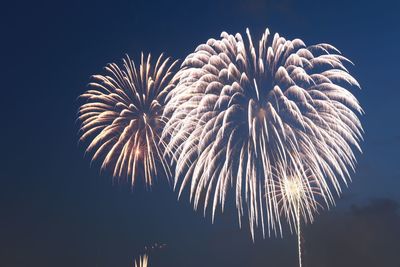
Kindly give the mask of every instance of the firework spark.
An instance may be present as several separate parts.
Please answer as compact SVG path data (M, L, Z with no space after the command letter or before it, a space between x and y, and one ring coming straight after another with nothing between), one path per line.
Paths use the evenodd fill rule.
M239 34L234 36L223 32L220 40L211 39L200 46L183 61L178 85L170 91L164 114L169 120L164 129L163 136L168 143L166 151L173 157L175 164L175 186L179 188L179 196L186 187L190 187L190 197L195 209L203 202L204 213L211 206L213 221L218 206L223 210L230 187L234 190L240 226L243 215L247 214L252 237L257 226L261 225L264 237L266 233L264 225L267 225L268 235L281 233L281 210L289 222L294 221L297 206L306 221L312 221L318 202L328 207L334 204L334 197L340 195L342 186L347 185L356 162L352 148L360 149L363 131L358 115L363 113L359 103L349 90L360 86L344 66L349 61L334 47L328 44L307 45L300 39L288 40L275 34L272 39L267 29L255 47L248 29L246 39ZM297 177L300 184L299 198L288 197L288 177Z
M123 68L114 63L108 64L105 68L107 75L94 75L88 91L80 96L86 101L79 109L80 130L81 134L80 141L84 141L88 138L92 138L85 152L93 154L92 161L102 159L101 169L112 169L114 177L121 177L126 175L134 186L139 166L144 172L145 183L151 186L153 182L153 175L157 174L157 163L160 162L165 172L170 175L169 167L162 156L164 145L159 142L161 133L165 122L162 116L166 95L174 87L174 69L176 61L171 63L169 58L164 58L162 54L153 65L150 54L145 58L142 53L140 65L137 69L135 63L127 56L123 60Z
M135 260L135 267L147 267L148 265L148 256L149 255L145 254L144 255L139 257L139 259Z
M166 244L157 242L149 246L145 246L143 251L141 255L140 253L138 257L134 262L135 262L135 267L147 267L149 262L149 255L155 251L155 250L164 249L166 246Z

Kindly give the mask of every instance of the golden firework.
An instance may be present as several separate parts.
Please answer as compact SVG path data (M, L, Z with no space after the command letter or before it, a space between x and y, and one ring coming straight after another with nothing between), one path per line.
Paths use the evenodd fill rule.
M105 68L107 75L94 75L87 91L80 96L86 101L79 109L79 119L81 123L80 131L81 135L80 140L90 139L86 152L92 154L92 161L102 160L101 170L106 169L112 170L114 177L128 176L130 179L133 186L140 167L143 171L145 183L151 187L153 180L153 176L157 174L157 165L160 164L165 172L170 175L169 166L162 156L164 145L159 139L165 122L163 114L167 94L174 86L174 68L177 62L170 62L169 58L164 58L162 54L153 65L150 54L146 57L142 54L140 64L137 68L135 64L127 55L123 60L122 69L115 63L108 64Z

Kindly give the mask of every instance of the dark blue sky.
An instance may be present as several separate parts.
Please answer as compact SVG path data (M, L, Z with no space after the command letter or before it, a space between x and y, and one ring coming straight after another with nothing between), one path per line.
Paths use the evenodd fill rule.
M167 247L154 253L154 266L275 266L296 266L296 238L287 234L284 238L258 239L253 245L247 228L239 230L235 216L227 214L218 217L214 225L199 213L194 212L186 199L176 201L176 195L161 177L150 192L140 185L132 191L127 183L113 184L109 175L99 175L98 168L89 166L89 160L83 157L83 147L77 145L77 126L75 122L78 103L76 99L86 88L90 75L101 72L106 63L120 60L126 53L137 59L141 51L166 54L180 60L209 38L218 38L222 30L230 33L243 32L247 26L256 38L267 28L290 39L299 37L309 44L324 42L332 43L356 64L350 69L363 88L356 93L366 113L362 120L366 134L353 182L338 202L338 207L321 214L313 225L305 226L305 261L308 266L328 267L339 266L366 267L379 266L400 267L400 233L400 175L399 156L400 146L399 75L400 5L398 1L296 1L292 0L272 1L251 0L245 1L97 1L38 1L3 3L1 19L2 39L2 97L0 214L0 266L132 266L133 257L146 245L156 242L167 243Z

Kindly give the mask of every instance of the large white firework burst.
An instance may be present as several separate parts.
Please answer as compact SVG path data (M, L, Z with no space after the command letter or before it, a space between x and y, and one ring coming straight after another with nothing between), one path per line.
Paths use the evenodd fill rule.
M164 129L163 136L168 142L168 149L175 161L175 186L179 186L179 196L185 187L190 187L190 198L196 208L203 202L205 212L211 206L213 221L217 207L223 208L230 188L234 190L240 226L242 217L247 213L252 236L256 226L261 225L264 236L266 224L269 236L271 232L281 233L281 217L295 223L296 206L305 221L311 221L319 203L326 208L333 204L335 195L340 195L342 186L347 184L356 162L352 147L361 151L359 144L363 131L358 116L363 112L356 98L348 89L360 86L344 66L349 61L334 47L328 44L307 45L300 39L288 40L275 34L272 38L267 28L261 39L254 45L248 29L245 39L239 33L234 36L223 31L220 40L211 39L199 46L183 62L178 85L170 92L164 114L170 118ZM294 205L285 186L290 179L297 179L295 183L299 188L298 205Z
M113 171L113 176L118 177L126 176L131 179L133 186L139 169L143 170L146 185L153 185L153 175L157 175L158 162L169 176L169 168L162 156L163 152L163 144L159 142L161 133L165 122L162 116L166 95L174 85L174 67L176 63L160 55L155 63L152 63L150 53L146 58L142 53L140 65L136 67L134 62L127 56L123 60L123 68L114 63L108 64L105 68L107 75L94 75L88 91L80 96L86 101L79 109L79 118L81 122L81 141L92 138L85 152L93 154L92 161L102 159L101 169L109 169Z

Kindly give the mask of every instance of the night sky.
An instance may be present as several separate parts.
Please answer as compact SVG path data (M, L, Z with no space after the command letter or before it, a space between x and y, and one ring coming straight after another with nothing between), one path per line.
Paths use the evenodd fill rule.
M257 239L253 244L248 227L239 230L235 210L232 206L211 225L211 218L193 210L187 198L179 200L163 177L158 177L154 187L150 190L139 184L132 191L129 183L113 181L109 173L101 174L97 165L90 166L90 159L84 156L84 145L78 145L76 114L79 104L77 97L85 91L90 75L102 73L106 63L117 62L127 53L137 61L142 50L157 55L162 53L180 60L209 38L218 38L222 31L244 33L247 26L256 40L267 27L288 39L301 38L308 44L323 42L331 43L356 64L349 69L363 89L355 92L366 113L362 118L365 134L362 154L357 154L358 166L352 182L334 208L320 213L314 224L304 227L304 266L327 267L400 267L400 123L399 46L400 40L399 1L297 1L293 0L269 1L254 0L242 1L97 1L38 1L2 3L1 13L2 59L0 206L0 266L10 267L37 266L116 266L133 266L133 260L146 246L158 242L167 244L165 248L152 251L150 266L200 267L205 266L245 266L264 267L297 266L296 238L288 233L282 238Z

